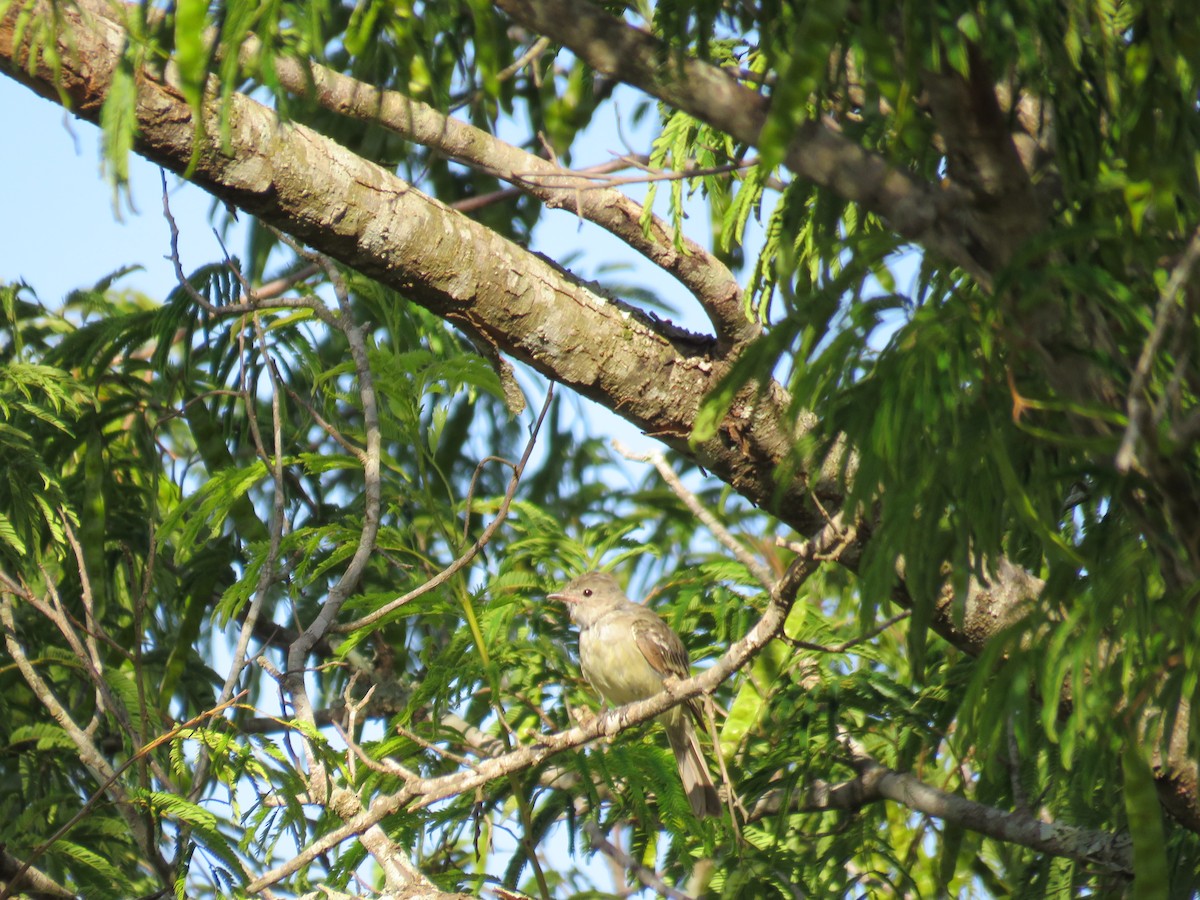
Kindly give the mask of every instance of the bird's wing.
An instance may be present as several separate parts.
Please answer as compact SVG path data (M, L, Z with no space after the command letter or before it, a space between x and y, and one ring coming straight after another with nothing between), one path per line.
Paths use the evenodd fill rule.
M690 663L687 652L681 640L668 625L650 610L640 609L644 615L636 615L630 625L632 634L641 652L653 669L664 677L668 675L686 679L690 673Z

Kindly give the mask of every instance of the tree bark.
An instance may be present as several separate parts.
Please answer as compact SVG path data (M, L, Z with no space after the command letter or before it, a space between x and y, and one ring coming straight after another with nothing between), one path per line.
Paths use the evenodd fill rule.
M780 486L772 475L814 420L804 416L794 428L787 395L777 384L743 390L714 438L697 444L687 442L701 401L731 363L711 336L692 334L590 288L566 271L427 196L399 178L301 124L281 123L272 110L238 93L228 100L228 138L222 146L218 100L206 104L204 131L198 134L188 102L169 81L144 69L137 76L137 152L177 174L187 173L195 149L197 162L187 177L211 194L310 244L313 248L393 288L473 336L612 409L649 434L683 452L752 501L807 535L822 525L825 518L811 501L810 486L834 500L837 491L832 478L807 486L807 474ZM0 25L0 69L50 99L66 96L75 115L96 123L124 45L122 31L93 0L52 11L45 0L32 6L36 16L58 16L58 72L41 53L30 71L32 29L24 29L14 46L19 10L12 6Z

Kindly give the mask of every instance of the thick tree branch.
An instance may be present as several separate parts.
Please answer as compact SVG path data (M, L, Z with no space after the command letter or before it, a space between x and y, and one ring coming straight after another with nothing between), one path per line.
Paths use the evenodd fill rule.
M730 73L664 45L661 41L582 0L495 0L496 5L532 30L564 44L598 71L627 83L730 134L737 141L757 147L770 108L767 98L742 84ZM988 290L995 274L986 265L979 249L987 244L983 235L972 233L981 227L957 194L919 181L821 123L812 120L798 128L784 158L788 169L885 218L899 234L962 268Z
M942 72L926 72L923 80L934 120L945 145L947 169L950 178L967 190L976 208L986 210L995 237L987 247L989 269L994 271L1006 264L1018 248L1046 226L1044 210L1015 144L1010 126L1010 117L1001 107L992 73L977 48L972 45L969 50L970 68L969 78L948 67Z
M714 438L692 446L688 441L700 401L725 370L712 339L693 335L596 292L557 267L417 191L412 186L302 125L281 125L272 111L236 93L228 102L229 139L223 142L216 101L206 107L206 135L190 178L206 190L391 287L473 335L605 405L699 463L759 505L770 509L805 534L820 528L825 518L810 502L805 478L796 478L779 490L772 476L813 421L810 416L793 429L787 395L776 385L747 389L736 400ZM20 30L21 42L14 44L18 16L14 7L0 23L0 69L44 94L69 97L77 114L95 122L122 52L122 29L98 14L100 0L84 0L78 8L50 10L49 0L39 0L32 7L36 15L57 16L61 67L52 68L43 53L30 71L31 29ZM144 70L138 79L136 151L179 173L189 170L196 131L190 110L179 91ZM838 493L832 481L817 477L813 489Z
M830 810L854 811L870 804L888 800L912 810L1001 841L1027 847L1051 855L1072 859L1122 875L1133 875L1132 841L1127 833L1111 833L1062 823L1046 822L1026 812L998 809L934 787L910 773L899 772L881 764L860 749L852 750L852 763L858 774L855 778L834 784L818 781L811 785L806 795L794 798L788 806L798 812L816 812ZM773 792L762 799L751 812L751 820L777 814L787 799L781 792Z
M78 895L63 886L35 867L29 865L9 853L6 847L0 845L0 891L40 900L74 900Z
M382 90L321 66L295 59L277 58L274 72L285 89L302 96L312 96L321 106L336 113L383 126L409 140L435 150L456 161L510 183L554 209L565 209L607 230L679 280L701 303L722 343L731 346L755 337L759 327L746 316L740 286L727 267L703 247L685 236L677 250L672 229L656 215L651 218L648 233L642 226L643 207L616 189L598 186L583 173L575 172L498 139L487 132L447 115L424 103L394 90ZM243 44L242 59L249 61L258 54L256 39Z
M956 597L949 583L945 584L936 601L932 626L952 643L972 656L980 655L989 641L1001 631L1019 621L1041 594L1046 582L1005 559L1000 559L991 575L985 581L973 576L969 580L966 601ZM893 599L903 607L912 609L915 601L908 593L905 581L900 581L893 594ZM899 573L903 579L903 565Z

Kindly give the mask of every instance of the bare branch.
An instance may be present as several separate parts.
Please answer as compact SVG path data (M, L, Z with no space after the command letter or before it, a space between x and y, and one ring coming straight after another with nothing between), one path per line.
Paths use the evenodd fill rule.
M10 892L18 892L23 897L29 897L35 900L74 900L78 895L55 881L45 873L12 855L5 847L0 846L0 884L6 897Z
M252 313L266 306L282 308L299 308L310 309L324 322L332 327L337 327L336 319L328 308L316 297L287 298L279 295L290 285L311 276L311 272L300 270L293 279L278 279L258 291L252 290L242 277L240 270L230 264L230 269L243 285L246 301L242 303L217 306L210 303L190 282L185 275L178 245L180 233L170 207L166 173L165 169L161 171L163 213L170 232L170 251L167 258L173 265L177 283L194 303L212 316L228 316Z
M495 4L532 30L562 43L600 72L631 85L718 128L742 143L757 147L767 117L769 102L765 96L739 83L732 73L665 46L660 40L583 0L495 0ZM792 171L885 218L897 232L961 267L989 290L993 275L975 256L970 242L964 239L964 226L971 224L958 197L931 184L922 183L818 121L808 121L797 130L786 152L785 163Z
M381 437L377 399L366 346L366 331L361 325L355 324L348 293L339 272L327 258L320 257L337 295L340 309L339 326L347 338L357 377L366 433L364 468L364 489L365 505L360 538L354 554L337 583L331 588L319 614L291 646L288 655L288 683L299 680L299 689L303 692L302 673L304 662L312 647L328 633L345 601L358 583L375 549L375 541L380 522L381 490L380 473Z
M910 773L898 772L879 763L859 748L851 748L852 764L859 774L853 779L835 784L813 781L805 795L793 798L789 807L797 811L856 810L873 803L889 800L912 810L1002 841L1028 847L1048 854L1072 859L1119 874L1132 875L1132 841L1127 833L1111 833L1060 823L1048 823L1025 811L1001 810L931 786ZM750 813L753 820L779 812L785 798L781 792L773 792L761 800Z
M592 190L584 173L577 173L502 141L487 132L450 117L416 99L393 90L383 90L307 61L277 57L274 70L282 85L294 93L313 97L324 107L336 113L379 124L408 139L441 152L449 158L510 183L552 208L567 209L609 231L680 281L700 301L721 340L731 345L753 338L759 331L743 310L741 290L729 269L705 248L683 236L677 250L674 229L654 215L648 236L642 225L643 206L613 189ZM242 60L253 60L258 52L257 38L242 43ZM590 189L586 196L580 186Z
M645 454L636 454L618 440L613 440L613 447L630 461L650 462L663 479L685 505L709 530L718 541L729 550L766 589L770 590L775 579L771 571L743 546L682 482L678 475L670 466L661 452L653 452Z
M780 637L791 646L812 652L835 654L843 653L870 640L897 623L911 616L911 610L904 610L860 635L833 646L819 644L783 636Z
M669 885L658 872L645 866L638 860L608 840L599 826L595 822L584 822L583 830L587 834L592 847L608 856L626 871L631 873L644 885L661 896L676 900L692 900L691 896Z

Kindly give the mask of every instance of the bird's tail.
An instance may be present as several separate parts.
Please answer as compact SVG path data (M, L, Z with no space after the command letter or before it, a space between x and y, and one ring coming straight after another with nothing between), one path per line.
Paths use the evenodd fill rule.
M697 734L689 717L684 713L666 727L668 740L676 759L683 788L695 815L700 818L721 815L721 803L709 771Z

